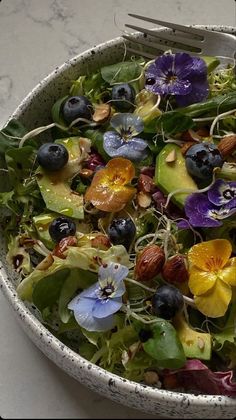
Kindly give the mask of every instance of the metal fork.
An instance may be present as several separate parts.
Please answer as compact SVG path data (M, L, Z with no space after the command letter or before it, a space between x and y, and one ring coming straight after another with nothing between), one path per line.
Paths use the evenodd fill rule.
M123 38L135 44L138 44L146 48L148 48L149 51L138 50L127 45L127 50L137 55L140 55L149 59L154 59L159 54L154 52L155 50L164 51L168 48L172 50L172 52L186 51L190 51L197 55L221 56L224 57L235 58L236 52L236 36L229 34L192 27L185 26L178 24L168 22L130 13L129 16L148 22L160 25L174 30L182 32L182 35L174 33L169 33L166 31L160 32L153 29L148 29L133 25L128 24L124 25L129 28L143 33L146 37L148 36L153 38L137 38L127 35L123 35ZM153 52L149 52L151 48ZM183 36L183 33L188 35Z

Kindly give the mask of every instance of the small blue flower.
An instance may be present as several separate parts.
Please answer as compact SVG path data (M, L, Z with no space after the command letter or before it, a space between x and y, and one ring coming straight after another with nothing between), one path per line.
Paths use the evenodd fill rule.
M148 145L146 141L140 138L136 137L139 133L143 131L144 125L142 119L138 116L136 116L131 113L120 113L113 116L110 122L111 126L116 130L114 131L109 131L104 134L104 138L103 145L105 152L111 157L123 157L131 160L132 161L137 161L145 159L147 156L147 152L146 150Z
M114 319L113 314L117 312L122 306L122 296L125 292L125 286L123 281L127 276L129 271L128 268L122 265L114 263L110 263L100 267L98 273L98 282L82 292L78 295L69 303L68 308L73 311L76 320L80 326L89 331L105 331L111 329L114 323Z

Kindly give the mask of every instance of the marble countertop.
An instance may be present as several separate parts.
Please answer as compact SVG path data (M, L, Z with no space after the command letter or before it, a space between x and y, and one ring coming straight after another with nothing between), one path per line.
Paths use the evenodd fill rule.
M123 0L0 0L0 126L4 123L27 93L44 77L64 61L85 50L111 38L121 35L124 30L124 22L131 22L131 18L127 19L127 12L133 12L185 24L203 24L236 25L235 8L234 0ZM5 419L16 418L34 418L38 419L49 418L64 418L68 419L79 418L125 418L138 419L158 418L158 412L156 417L119 405L90 391L63 372L43 355L31 342L19 326L5 298L0 293L0 333L1 337L0 360L0 417Z

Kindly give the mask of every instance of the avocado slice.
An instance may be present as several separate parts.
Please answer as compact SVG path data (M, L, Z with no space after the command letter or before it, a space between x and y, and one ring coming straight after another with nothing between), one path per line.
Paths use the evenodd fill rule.
M183 318L183 315L179 315L175 317L175 318L173 323L183 347L186 357L190 358L194 358L204 360L211 360L212 342L211 335L207 333L201 333L192 329Z
M190 175L188 174L185 163L185 159L182 154L180 147L174 144L167 144L161 151L157 157L156 161L155 178L155 183L166 195L174 191L182 188L191 190L193 192L198 189L196 184ZM184 193L173 194L172 201L181 208L183 207L185 202L186 198L190 193ZM168 162L168 157L171 153L175 155L175 159L171 162Z
M83 219L84 215L83 204L83 196L70 189L70 181L76 173L78 173L79 168L78 159L80 155L79 137L72 137L58 140L55 142L62 144L67 148L69 155L69 160L65 167L59 171L51 173L44 171L40 166L37 172L37 182L46 205L47 209L64 215L78 219Z

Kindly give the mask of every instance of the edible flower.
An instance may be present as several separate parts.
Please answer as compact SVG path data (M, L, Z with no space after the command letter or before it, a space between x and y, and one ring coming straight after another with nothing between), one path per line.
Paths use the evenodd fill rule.
M174 54L170 53L165 53L157 58L147 69L146 74L146 81L145 88L153 93L163 95L174 95L179 106L184 106L205 100L207 98L209 90L209 86L207 78L207 67L203 59L199 57L193 57L186 53L178 53Z
M126 184L129 184L135 175L135 168L130 160L122 158L114 158L109 161L104 169L103 168L97 171L94 176L92 182L85 195L85 201L89 201L97 208L103 211L112 212L116 212L122 210L125 206L132 198L136 192L135 188Z
M110 263L100 267L98 273L98 282L82 292L78 295L69 303L68 308L74 312L74 316L78 324L83 328L89 331L103 331L110 330L113 326L114 322L114 318L113 314L117 312L122 306L122 296L125 292L125 286L123 281L127 276L129 271L127 267L116 263Z
M194 227L217 227L222 225L222 220L232 216L236 211L236 182L227 182L221 179L217 179L210 189L208 191L207 195L202 193L194 193L188 196L185 203L185 213L188 218L188 221L182 221L178 223L178 227L183 228L188 228L190 224Z
M217 179L214 184L210 189L208 192L208 198L211 202L217 206L222 206L222 204L225 208L230 209L236 208L236 182L232 181L233 182L227 182L222 179Z
M131 113L118 113L112 117L110 122L111 126L116 130L114 131L107 131L104 135L103 147L107 154L111 157L116 157L120 156L131 160L132 161L139 161L145 159L147 156L147 152L146 150L148 145L146 141L142 139L135 136L142 132L144 128L143 120L138 116Z
M217 239L200 243L193 246L188 253L188 260L190 264L189 277L189 288L194 297L195 304L200 312L207 316L215 318L223 316L225 314L232 297L232 286L236 286L236 257L230 258L232 251L231 243L227 240L223 239Z

